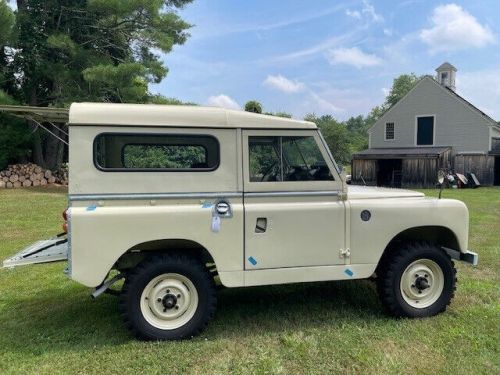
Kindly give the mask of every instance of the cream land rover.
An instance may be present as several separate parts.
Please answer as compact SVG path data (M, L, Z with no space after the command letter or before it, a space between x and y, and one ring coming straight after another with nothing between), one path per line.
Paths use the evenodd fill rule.
M397 317L427 317L443 312L452 299L455 290L456 274L452 258L476 264L478 255L468 250L468 210L461 201L427 198L422 193L404 190L347 186L318 128L314 123L215 108L177 106L76 103L69 110L69 207L64 214L67 234L34 244L2 263L4 267L63 260L69 262L65 273L74 280L93 289L95 298L123 277L120 302L126 324L139 338L156 340L189 338L200 333L214 315L216 304L216 283L229 287L238 287L332 280L349 280L375 277L382 302L389 313Z

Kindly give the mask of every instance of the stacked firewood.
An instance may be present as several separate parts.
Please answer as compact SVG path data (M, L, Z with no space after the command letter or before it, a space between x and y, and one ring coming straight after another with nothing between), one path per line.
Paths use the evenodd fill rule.
M36 186L41 186L49 184L55 184L68 185L68 170L67 165L63 165L60 169L54 172L45 169L33 163L29 163L27 164L18 164L10 165L4 170L0 172L0 188L14 188Z
M67 163L63 163L59 169L54 171L53 174L56 180L56 183L63 185L67 185L68 183L68 178L69 172L68 165Z

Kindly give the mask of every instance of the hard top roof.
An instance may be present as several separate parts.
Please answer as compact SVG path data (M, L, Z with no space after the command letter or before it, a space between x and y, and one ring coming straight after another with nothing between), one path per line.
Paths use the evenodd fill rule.
M259 114L213 107L170 105L138 104L87 103L73 103L70 108L69 115L69 125L103 125L136 126L206 127L229 128L248 128L317 129L316 124L310 122Z

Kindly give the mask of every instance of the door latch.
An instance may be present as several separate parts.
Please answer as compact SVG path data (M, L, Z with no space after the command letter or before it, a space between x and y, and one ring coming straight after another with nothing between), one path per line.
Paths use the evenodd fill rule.
M350 249L348 248L344 249L340 249L339 256L342 260L342 258L345 259L350 258L351 252L350 254Z
M232 217L232 210L231 206L227 201L221 200L215 203L215 212L219 217L224 218L228 218Z

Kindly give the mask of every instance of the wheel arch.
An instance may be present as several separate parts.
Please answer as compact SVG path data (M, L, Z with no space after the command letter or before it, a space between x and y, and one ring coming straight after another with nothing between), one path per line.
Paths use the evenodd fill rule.
M379 263L379 266L383 261L392 251L394 251L403 244L413 242L427 242L439 245L441 247L461 251L458 237L450 228L443 226L416 226L405 229L392 238L386 246L382 253Z
M131 247L122 254L115 263L113 268L122 269L129 269L134 267L147 257L159 254L172 253L177 253L186 254L198 259L209 268L215 268L215 261L209 250L201 244L193 240L178 238L173 239L159 239L142 242Z

